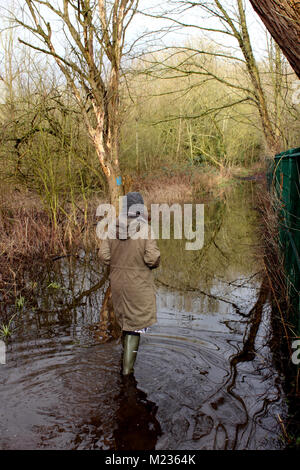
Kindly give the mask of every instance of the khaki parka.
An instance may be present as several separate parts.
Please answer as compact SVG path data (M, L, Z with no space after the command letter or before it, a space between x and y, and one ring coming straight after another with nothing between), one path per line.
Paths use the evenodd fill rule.
M113 306L119 324L122 330L129 331L134 331L153 325L157 320L155 287L152 270L160 265L160 252L147 222L141 217L135 218L125 218L125 222L120 217L116 222L116 233L110 231L107 239L101 241L99 252L100 260L105 264L110 266L110 277Z

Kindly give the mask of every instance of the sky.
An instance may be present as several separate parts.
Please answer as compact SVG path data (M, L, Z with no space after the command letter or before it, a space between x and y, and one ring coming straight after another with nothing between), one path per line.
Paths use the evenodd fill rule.
M204 14L198 6L176 15L176 9L181 2L173 0L168 0L163 2L156 0L140 0L139 5L139 10L147 14L154 15L159 15L168 10L168 16L173 16L182 23L195 25L196 27L192 28L171 29L167 35L165 30L172 23L161 18L151 18L142 13L137 13L134 17L127 31L127 44L130 45L139 37L151 32L156 31L154 34L148 34L136 44L139 51L150 51L155 50L166 46L183 45L189 40L195 40L200 35L215 41L223 48L227 48L237 56L241 56L241 52L238 48L235 50L231 48L237 46L236 41L228 36L218 33L211 33L200 31L197 27L204 26L207 28L220 28L220 25L215 18L211 18L208 14ZM265 57L266 45L266 30L259 18L253 10L249 0L245 0L247 20L254 50L258 59ZM25 0L0 0L0 28L2 29L8 23L4 18L8 15L7 8L15 12L21 9L25 6ZM53 13L47 13L46 19L51 23L52 29L58 31L61 27L59 22ZM228 9L232 10L236 4L236 0L222 0L222 2ZM60 53L64 54L62 45L63 43L62 36L58 35L56 45ZM3 52L0 48L0 76L3 75ZM19 29L14 32L16 37L24 35L24 31ZM0 79L0 100L3 96L3 83ZM53 5L57 3L62 4L62 0L50 0ZM4 32L0 34L0 40L3 40L6 33ZM17 55L17 47L15 49L15 55ZM39 42L35 39L36 46ZM16 40L17 46L20 47Z
M182 1L166 0L162 2L158 0L140 0L138 9L147 14L153 15L168 11L168 16L172 16L184 23L189 24L193 24L197 26L214 27L220 26L215 18L209 18L208 14L203 12L200 7L191 8L182 13L176 14L176 10ZM137 12L127 31L127 42L131 43L140 35L147 31L157 31L171 25L170 21L167 21L160 18L151 18ZM245 0L247 19L250 32L253 42L254 49L258 54L262 54L265 49L266 43L266 31L264 26L258 16L254 11L249 0ZM187 40L204 33L196 28L184 28L180 30L172 31L166 35L157 33L152 36L152 46L159 39L161 45L182 44ZM26 3L25 0L0 0L0 27L3 26L7 8L14 12L23 9ZM230 45L230 39L224 35L213 33L205 35L225 45ZM52 13L47 10L46 18L51 24L54 30L59 28L59 24L54 13ZM222 4L232 12L236 6L236 0L222 0ZM51 5L62 4L62 0L51 0ZM22 34L19 29L18 34ZM142 45L143 41L138 44Z
M171 32L165 36L157 34L157 38L162 36L161 42L165 45L176 44L182 44L189 39L201 36L209 38L225 46L237 46L236 41L231 41L229 37L223 34L203 32L196 28L185 28ZM249 0L245 0L247 22L253 47L257 57L260 58L264 57L266 49L266 29L259 17L254 11ZM216 18L209 17L209 14L203 12L199 6L188 10L181 14L173 13L174 18L185 24L194 25L199 27L203 26L207 28L220 28L220 24ZM129 41L139 34L142 34L145 29L152 30L158 30L162 27L166 27L171 22L161 19L147 17L141 14L135 16L128 34ZM140 0L139 9L146 13L153 14L167 10L172 11L172 6L175 2L171 0L169 9L167 6L169 2L163 2L155 0ZM234 9L236 5L236 0L223 0L221 3L234 13Z

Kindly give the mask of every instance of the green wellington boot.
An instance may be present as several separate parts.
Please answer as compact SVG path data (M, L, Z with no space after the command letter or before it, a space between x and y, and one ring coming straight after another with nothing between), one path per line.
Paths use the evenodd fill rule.
M123 363L123 369L122 371L123 375L127 375L131 373L133 373L135 360L137 355L139 344L140 339L140 335L136 334L126 334L124 338L124 342Z

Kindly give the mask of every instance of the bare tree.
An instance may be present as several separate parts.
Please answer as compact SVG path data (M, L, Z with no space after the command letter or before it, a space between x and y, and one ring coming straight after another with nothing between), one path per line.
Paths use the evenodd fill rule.
M200 11L204 12L206 18L215 18L214 23L201 21L189 24L177 19L173 14L162 14L160 17L173 22L179 26L193 28L202 32L207 32L215 38L220 37L220 34L234 41L242 54L242 58L234 52L230 52L224 47L218 50L212 50L188 46L176 47L170 47L170 57L174 58L176 54L181 55L186 51L186 58L179 61L179 65L169 65L167 59L160 63L162 69L176 71L185 76L193 74L201 76L208 80L215 80L231 89L237 99L228 104L228 106L235 105L247 101L255 106L259 114L261 127L267 146L267 153L272 155L280 150L280 131L277 127L279 119L273 119L260 69L254 53L246 16L246 8L243 0L234 0L227 2L220 0L210 0L203 2L195 2L188 0L169 0L172 5L177 5L180 13L193 8L198 9L198 19L200 15ZM223 59L234 65L240 72L242 76L246 73L247 79L239 83L229 75L224 77L218 71L207 65L205 60L197 59L201 56L213 56L216 60ZM225 107L223 103L216 111Z
M72 90L81 110L88 134L95 148L103 172L107 180L111 202L117 206L118 197L123 194L123 186L116 180L120 176L119 155L119 134L121 122L120 113L120 94L121 62L123 54L126 31L137 9L138 0L114 0L110 3L103 0L62 0L58 2L43 0L26 0L22 18L18 17L13 18L17 24L29 31L40 40L39 44L25 38L19 38L20 42L36 50L53 57ZM62 30L54 31L50 18L59 20ZM61 42L64 37L64 53Z
M296 0L250 0L250 2L272 36L281 48L298 77L300 78L300 2Z
M45 0L25 0L26 4L22 18L12 15L16 24L31 32L34 37L39 39L39 44L25 38L18 38L21 43L45 54L52 56L66 80L74 95L80 108L88 134L95 148L100 164L108 185L111 203L118 209L119 196L124 194L123 185L117 180L120 175L119 156L119 136L121 123L120 106L120 97L121 63L124 51L126 31L137 10L139 0L114 0L110 1L102 0L60 0L56 2ZM115 330L116 321L111 300L111 290L110 285L106 291L100 314L100 321L99 328L102 333L102 340L108 339L109 324L114 326L111 330ZM62 29L54 31L49 18L58 20Z

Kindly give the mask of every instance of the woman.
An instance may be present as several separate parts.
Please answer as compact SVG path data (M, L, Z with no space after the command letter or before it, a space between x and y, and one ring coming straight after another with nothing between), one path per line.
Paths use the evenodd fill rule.
M123 375L132 374L140 339L140 334L157 321L155 287L151 270L159 266L160 258L160 253L155 239L151 239L151 232L148 226L148 222L144 217L144 200L139 192L129 192L125 199L126 203L116 223L116 237L111 232L107 239L102 241L99 252L100 258L104 264L110 265L110 277L113 306L119 324L123 332L123 343L124 347L123 360Z

